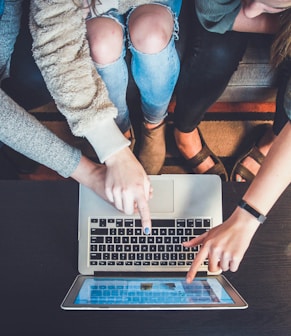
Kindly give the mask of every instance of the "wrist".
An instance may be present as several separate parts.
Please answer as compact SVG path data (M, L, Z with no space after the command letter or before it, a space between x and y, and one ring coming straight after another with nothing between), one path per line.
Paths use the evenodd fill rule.
M267 217L251 205L246 202L245 200L241 199L238 204L238 208L239 207L247 212L251 215L261 224L263 224L267 218Z
M82 156L79 164L77 168L71 176L74 179L81 184L92 190L97 194L103 198L107 200L105 193L105 179L106 169L105 165L97 164L86 157Z
M99 178L99 174L98 171L100 166L101 168L101 165L97 165L97 164L86 157L82 156L80 160L79 164L76 169L72 174L73 175L70 176L78 182L86 186L88 186L96 181L93 180Z
M114 153L105 160L105 162L104 162L107 167L113 166L117 164L122 164L122 162L127 162L133 157L135 158L132 153L129 147L125 147Z
M253 235L257 230L260 226L260 224L256 218L252 215L243 209L238 206L234 211L231 216L232 220L240 231L243 232L247 231Z

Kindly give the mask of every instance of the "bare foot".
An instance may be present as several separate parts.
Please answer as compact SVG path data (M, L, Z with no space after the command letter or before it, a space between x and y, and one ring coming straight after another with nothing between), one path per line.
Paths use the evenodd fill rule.
M186 159L190 159L192 158L202 150L202 145L200 137L197 128L196 129L189 133L180 132L180 131L176 129L174 130L174 134L177 146L179 150L184 157ZM194 173L201 174L205 173L208 170L214 166L214 162L211 157L207 157L201 164L194 169L193 168Z
M267 155L276 137L273 132L272 128L268 128L264 135L263 136L259 141L257 145L257 146L261 153L265 156ZM255 177L260 168L260 164L255 161L255 160L248 156L240 163L245 167L252 173L253 173ZM239 182L245 182L245 181L241 176L237 174L236 177L236 181Z

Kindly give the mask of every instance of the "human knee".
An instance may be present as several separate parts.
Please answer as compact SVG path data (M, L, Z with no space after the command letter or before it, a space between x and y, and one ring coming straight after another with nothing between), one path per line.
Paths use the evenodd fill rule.
M129 33L132 45L138 50L144 53L153 54L159 52L166 47L168 43L171 38L173 31L174 22L171 14L168 9L162 6L158 5L142 5L133 11L130 17L129 22Z
M120 56L122 51L123 41L123 32L122 28L118 23L113 20L109 18L95 18L87 22L87 32L90 49L91 56L94 61L99 64L109 64L117 60Z

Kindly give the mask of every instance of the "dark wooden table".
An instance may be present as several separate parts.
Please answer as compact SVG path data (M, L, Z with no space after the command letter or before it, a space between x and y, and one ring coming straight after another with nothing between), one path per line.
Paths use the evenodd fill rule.
M132 312L65 311L61 310L60 303L77 273L77 235L78 187L76 183L69 181L43 182L17 181L0 181L0 262L1 268L0 293L0 332L2 336L15 335L19 336L26 335L34 336L53 335L150 335L154 336L165 335L218 335L228 336L232 335L257 336L275 335L282 336L291 335L291 218L290 214L291 194L291 186L287 189L270 213L265 224L260 227L237 273L226 273L227 277L249 303L248 310L230 311L140 311ZM246 188L246 184L232 183L224 183L223 190L224 217L229 215Z

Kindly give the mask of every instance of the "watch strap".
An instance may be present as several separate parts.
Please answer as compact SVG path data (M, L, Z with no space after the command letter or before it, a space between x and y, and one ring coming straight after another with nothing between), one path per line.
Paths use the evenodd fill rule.
M238 206L245 210L255 217L262 225L267 218L267 217L262 214L256 210L245 201L242 198L238 204Z

